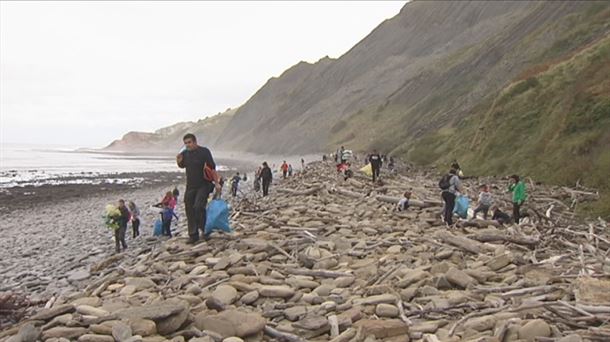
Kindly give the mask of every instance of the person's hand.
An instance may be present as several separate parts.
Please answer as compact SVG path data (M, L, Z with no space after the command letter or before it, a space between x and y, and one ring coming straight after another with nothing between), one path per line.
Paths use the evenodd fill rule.
M215 186L215 192L218 194L220 194L222 189L221 185L218 183L216 183Z
M177 163L181 163L183 161L183 157L184 157L182 153L179 153L176 157L176 159Z

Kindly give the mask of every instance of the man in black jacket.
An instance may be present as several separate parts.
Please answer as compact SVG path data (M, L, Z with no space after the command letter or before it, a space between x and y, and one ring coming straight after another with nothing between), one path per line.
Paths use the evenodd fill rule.
M215 170L216 166L212 156L210 150L197 144L197 139L193 134L189 133L182 138L186 148L178 154L176 158L178 167L186 169L186 188L184 197L185 209L188 224L189 240L190 243L196 243L199 239L199 230L205 233L206 212L206 208L209 195L214 189L219 193L221 190L220 179Z
M373 150L373 152L369 157L369 162L371 163L372 171L372 179L374 183L377 177L379 177L380 170L382 165L382 161L381 157L378 153L377 150Z
M272 177L272 172L267 163L268 162L263 162L263 167L261 171L261 175L263 192L263 197L267 196L268 195L269 187L272 181L273 175Z

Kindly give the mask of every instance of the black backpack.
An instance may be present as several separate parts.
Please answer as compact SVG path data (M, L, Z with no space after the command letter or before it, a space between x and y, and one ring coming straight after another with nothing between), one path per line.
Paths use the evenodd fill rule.
M451 185L450 181L452 176L454 175L450 174L445 174L440 180L438 184L440 189L443 190L447 190L449 189Z

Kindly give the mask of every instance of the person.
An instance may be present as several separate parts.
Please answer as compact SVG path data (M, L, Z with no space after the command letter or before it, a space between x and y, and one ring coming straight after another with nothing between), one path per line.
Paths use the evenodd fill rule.
M344 163L347 161L344 158L344 153L345 149L344 146L341 146L339 151L338 152L338 158L340 162L340 163Z
M395 163L394 159L393 157L389 157L389 159L388 168L391 173L394 171Z
M263 192L263 197L268 196L269 191L269 187L272 181L273 175L272 177L272 172L267 163L268 162L263 162L261 171L261 175Z
M492 220L494 220L501 224L503 224L507 223L511 221L511 216L501 211L498 206L495 205L491 207L492 216Z
M121 214L118 220L119 227L115 230L115 250L118 254L121 250L121 245L123 250L127 250L127 245L125 239L127 224L130 218L130 214L128 208L127 208L123 199L118 200L118 208Z
M291 177L293 173L293 169L291 164L289 164L288 167L288 176Z
M140 211L139 209L133 201L129 201L128 204L128 208L131 214L132 230L132 235L134 239L140 235L139 233L140 219Z
M255 173L254 180L254 191L256 192L260 191L261 183L261 175L262 167L259 167Z
M304 158L301 158L301 167L303 171L305 168L305 162Z
M289 167L285 160L284 160L280 167L281 173L282 171L283 178L284 180L287 176Z
M338 164L336 168L338 173L339 173L343 176L344 180L345 181L353 176L353 171L350 169L351 165L348 161L347 163Z
M487 220L489 210L491 206L493 201L493 197L489 191L489 186L486 184L480 186L480 192L478 200L478 204L477 208L473 211L473 219L476 219L477 213L482 212L483 214L483 219Z
M510 177L509 192L513 193L512 199L513 207L513 218L515 223L519 224L521 216L520 213L520 209L522 205L527 198L526 188L524 182L519 179L521 178L517 175L513 175Z
M184 168L186 172L186 188L184 197L185 209L188 223L189 243L194 244L199 240L199 229L204 233L206 218L206 207L209 195L214 189L218 194L222 190L218 173L216 171L216 165L209 149L198 145L196 137L192 133L188 133L182 138L186 148L176 156L176 161L179 168Z
M178 186L175 186L172 192L173 196L177 203L179 195L179 191L177 187Z
M377 153L377 150L373 150L373 152L369 157L368 161L370 162L372 170L372 179L374 183L379 176L379 175L382 164L381 156Z
M452 168L449 173L443 176L439 182L439 186L442 191L441 195L444 202L443 221L449 226L453 226L453 211L455 206L455 202L458 192L461 191L461 184L458 176L457 175L457 170Z
M239 183L241 179L239 172L237 172L233 177L231 180L231 191L232 197L233 197L237 196L238 186L239 188Z
M409 208L409 201L412 194L410 191L405 191L402 198L401 198L397 204L397 208L395 208L399 211L404 211Z
M455 172L459 172L461 170L460 166L457 161L458 160L454 159L451 165L451 168L455 170L457 171Z
M323 154L322 159L323 162L326 162L327 160L327 155L325 154Z
M161 202L155 206L162 208L161 214L162 224L162 235L171 237L171 226L172 218L174 217L179 218L175 214L174 210L176 205L176 200L171 191L168 191L163 198Z

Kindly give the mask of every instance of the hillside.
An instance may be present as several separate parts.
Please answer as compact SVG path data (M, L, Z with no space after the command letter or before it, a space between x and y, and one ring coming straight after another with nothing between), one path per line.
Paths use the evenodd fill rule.
M602 170L608 170L608 80L607 38L610 34L610 2L599 1L546 2L414 1L405 5L398 15L385 21L340 58L323 58L315 63L300 62L266 83L243 105L231 113L203 120L193 125L206 137L206 144L219 149L266 154L297 154L333 151L340 143L360 152L374 148L422 165L445 165L448 159L458 158L472 174L507 174L517 172L546 182L570 185L577 183L607 192L610 183ZM173 146L179 143L179 135L159 135L125 135L126 145ZM610 209L595 209L608 215Z
M606 33L608 28L599 23L600 7L607 8L608 4L577 2L414 2L406 5L398 15L386 21L339 59L335 60L325 58L314 64L301 62L276 79L271 79L237 111L220 143L227 148L236 149L246 146L249 152L302 153L333 149L337 144L348 144L357 149L367 149L374 146L399 153L406 152L416 138L455 123L466 116L483 100L497 92L526 68L540 61L559 56ZM574 22L587 22L578 39L561 43L574 29Z
M225 128L237 109L228 109L228 111L193 122L183 122L159 129L153 133L143 132L129 132L120 139L114 141L103 149L112 151L147 152L155 151L158 152L165 152L169 151L174 152L182 145L182 138L187 132L194 133L202 143L213 148L218 146L217 142Z
M595 204L594 210L599 214L610 213L610 182L608 178L610 167L610 60L610 37L605 37L564 61L549 65L542 65L526 71L519 79L502 89L489 105L482 106L459 124L451 133L431 135L422 140L411 152L412 157L422 163L430 163L439 159L448 162L451 156L460 156L462 163L472 173L502 175L516 172L532 176L547 183L566 184L578 183L599 188L603 195L602 200Z

